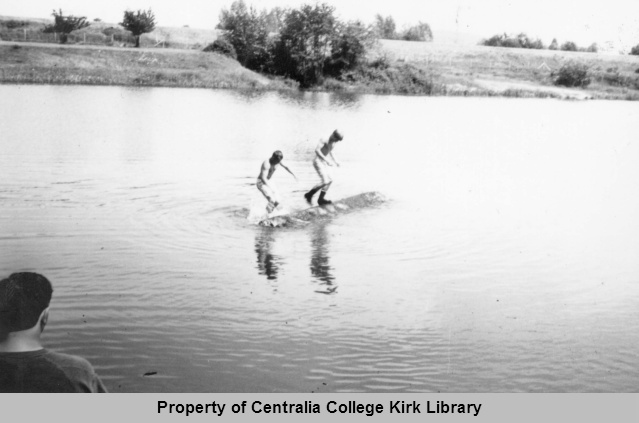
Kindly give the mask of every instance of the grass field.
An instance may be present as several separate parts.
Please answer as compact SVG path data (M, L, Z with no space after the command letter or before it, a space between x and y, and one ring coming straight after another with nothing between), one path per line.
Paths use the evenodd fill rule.
M609 54L519 49L479 46L468 40L455 40L451 37L436 38L433 43L381 40L371 55L371 60L381 57L392 67L383 74L365 78L356 76L348 81L328 80L315 90L373 93L478 96L494 96L615 99L639 100L639 57ZM26 25L10 29L1 23L20 18L0 18L0 83L82 84L160 86L277 90L298 88L294 83L266 77L242 68L237 62L213 53L204 53L200 50L218 37L218 31L186 28L158 28L153 32L142 36L142 48L134 49L122 30L111 24L96 21L88 28L74 33L67 45L56 44L54 39L38 40L36 36L51 35L40 33L46 21L26 20ZM551 74L569 62L583 63L588 67L592 82L586 89L557 87L552 84Z
M517 49L471 45L461 45L442 43L413 43L397 41L382 40L378 54L386 54L391 60L414 63L424 69L428 69L444 83L470 92L491 89L499 91L512 90L526 90L543 91L576 98L618 98L639 99L639 56L544 50ZM585 89L568 89L552 86L551 73L571 61L587 65L593 82Z

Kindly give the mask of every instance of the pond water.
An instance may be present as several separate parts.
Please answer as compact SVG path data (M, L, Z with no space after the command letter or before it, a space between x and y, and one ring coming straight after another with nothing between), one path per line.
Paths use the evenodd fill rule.
M3 277L14 271L37 271L54 283L51 317L43 338L47 347L89 358L111 392L636 392L639 378L639 140L636 130L639 103L540 100L258 93L151 88L32 86L0 86L0 270ZM383 204L296 228L262 228L247 221L247 213L265 205L254 185L260 164L277 148L285 153L284 163L298 176L298 182L281 168L273 177L289 210L305 208L302 194L317 182L311 163L317 141L337 127L346 135L334 152L341 164L328 197L337 199L367 191L379 191L389 199Z

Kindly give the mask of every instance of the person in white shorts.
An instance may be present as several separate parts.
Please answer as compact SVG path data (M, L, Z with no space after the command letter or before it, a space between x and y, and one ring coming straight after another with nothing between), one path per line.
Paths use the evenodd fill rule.
M336 128L327 141L321 140L315 151L316 155L314 160L313 165L321 180L317 185L304 195L307 202L311 205L313 196L321 190L317 203L319 206L333 203L329 200L325 199L325 196L332 183L329 166L340 166L333 155L333 149L336 142L343 140L343 136Z
M294 174L283 164L281 163L283 159L283 153L279 150L274 152L272 156L263 162L261 166L260 173L257 179L257 188L264 196L268 202L266 209L268 213L271 213L280 203L278 192L270 181L271 178L278 166L281 166L296 178Z

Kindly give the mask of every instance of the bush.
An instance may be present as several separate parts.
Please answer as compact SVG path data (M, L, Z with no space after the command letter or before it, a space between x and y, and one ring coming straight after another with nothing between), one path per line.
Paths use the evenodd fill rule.
M554 38L548 48L550 50L558 50L559 47L558 44L556 37L555 40Z
M224 38L218 38L212 43L207 46L202 50L205 52L213 52L218 53L224 55L233 59L237 59L237 54L235 49L229 41Z
M0 21L0 25L4 26L8 29L14 29L29 26L29 22L27 21L23 21L15 20L11 19L11 20L4 21Z
M632 55L639 55L639 44L633 47L632 47L629 54Z
M482 41L480 44L487 46L500 47L502 46L502 36L498 35L495 35L490 38Z
M568 41L561 45L561 50L566 51L577 51L578 49L576 43L569 41Z
M602 78L607 84L615 86L624 86L625 79L619 72L618 67L608 68Z
M101 33L108 37L110 42L111 39L116 42L121 43L135 44L136 40L134 36L132 36L130 32L121 28L109 27L102 30Z
M516 36L510 36L506 34L500 35L496 35L486 40L483 40L480 44L488 46L504 47L509 48L545 49L545 47L542 41L539 39L534 40L530 38L524 33L521 33L515 37Z
M427 23L419 22L418 25L409 28L402 33L400 37L402 40L409 41L416 41L429 42L433 41L433 35L430 27Z
M545 49L545 47L543 43L540 39L534 40L528 39L527 41L527 45L524 47L531 49Z
M507 38L502 41L502 43L501 47L512 48L519 48L522 46L521 45L518 39L512 38Z
M639 88L639 78L635 77L631 75L622 75L617 67L613 67L608 69L607 69L605 74L603 74L601 79L611 86L624 87L628 87L632 88L637 89ZM639 73L639 69L634 72Z
M129 32L124 30L124 29L112 27L107 27L109 28L106 28L101 31L104 35L108 37L115 36L129 36Z
M391 67L390 59L385 55L381 55L383 56L380 56L368 63L368 67L375 69L385 70Z
M557 72L553 71L551 75L554 84L569 87L585 87L589 85L591 81L589 74L589 70L587 66L583 64L573 63L564 64Z

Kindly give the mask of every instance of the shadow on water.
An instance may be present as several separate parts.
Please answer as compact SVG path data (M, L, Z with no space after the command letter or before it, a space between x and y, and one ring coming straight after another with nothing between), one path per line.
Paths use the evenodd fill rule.
M330 295L336 293L337 287L334 283L335 279L332 273L333 269L330 264L329 249L329 241L325 223L321 223L311 228L311 254L310 267L311 273L315 280L320 284L320 288L314 292Z

